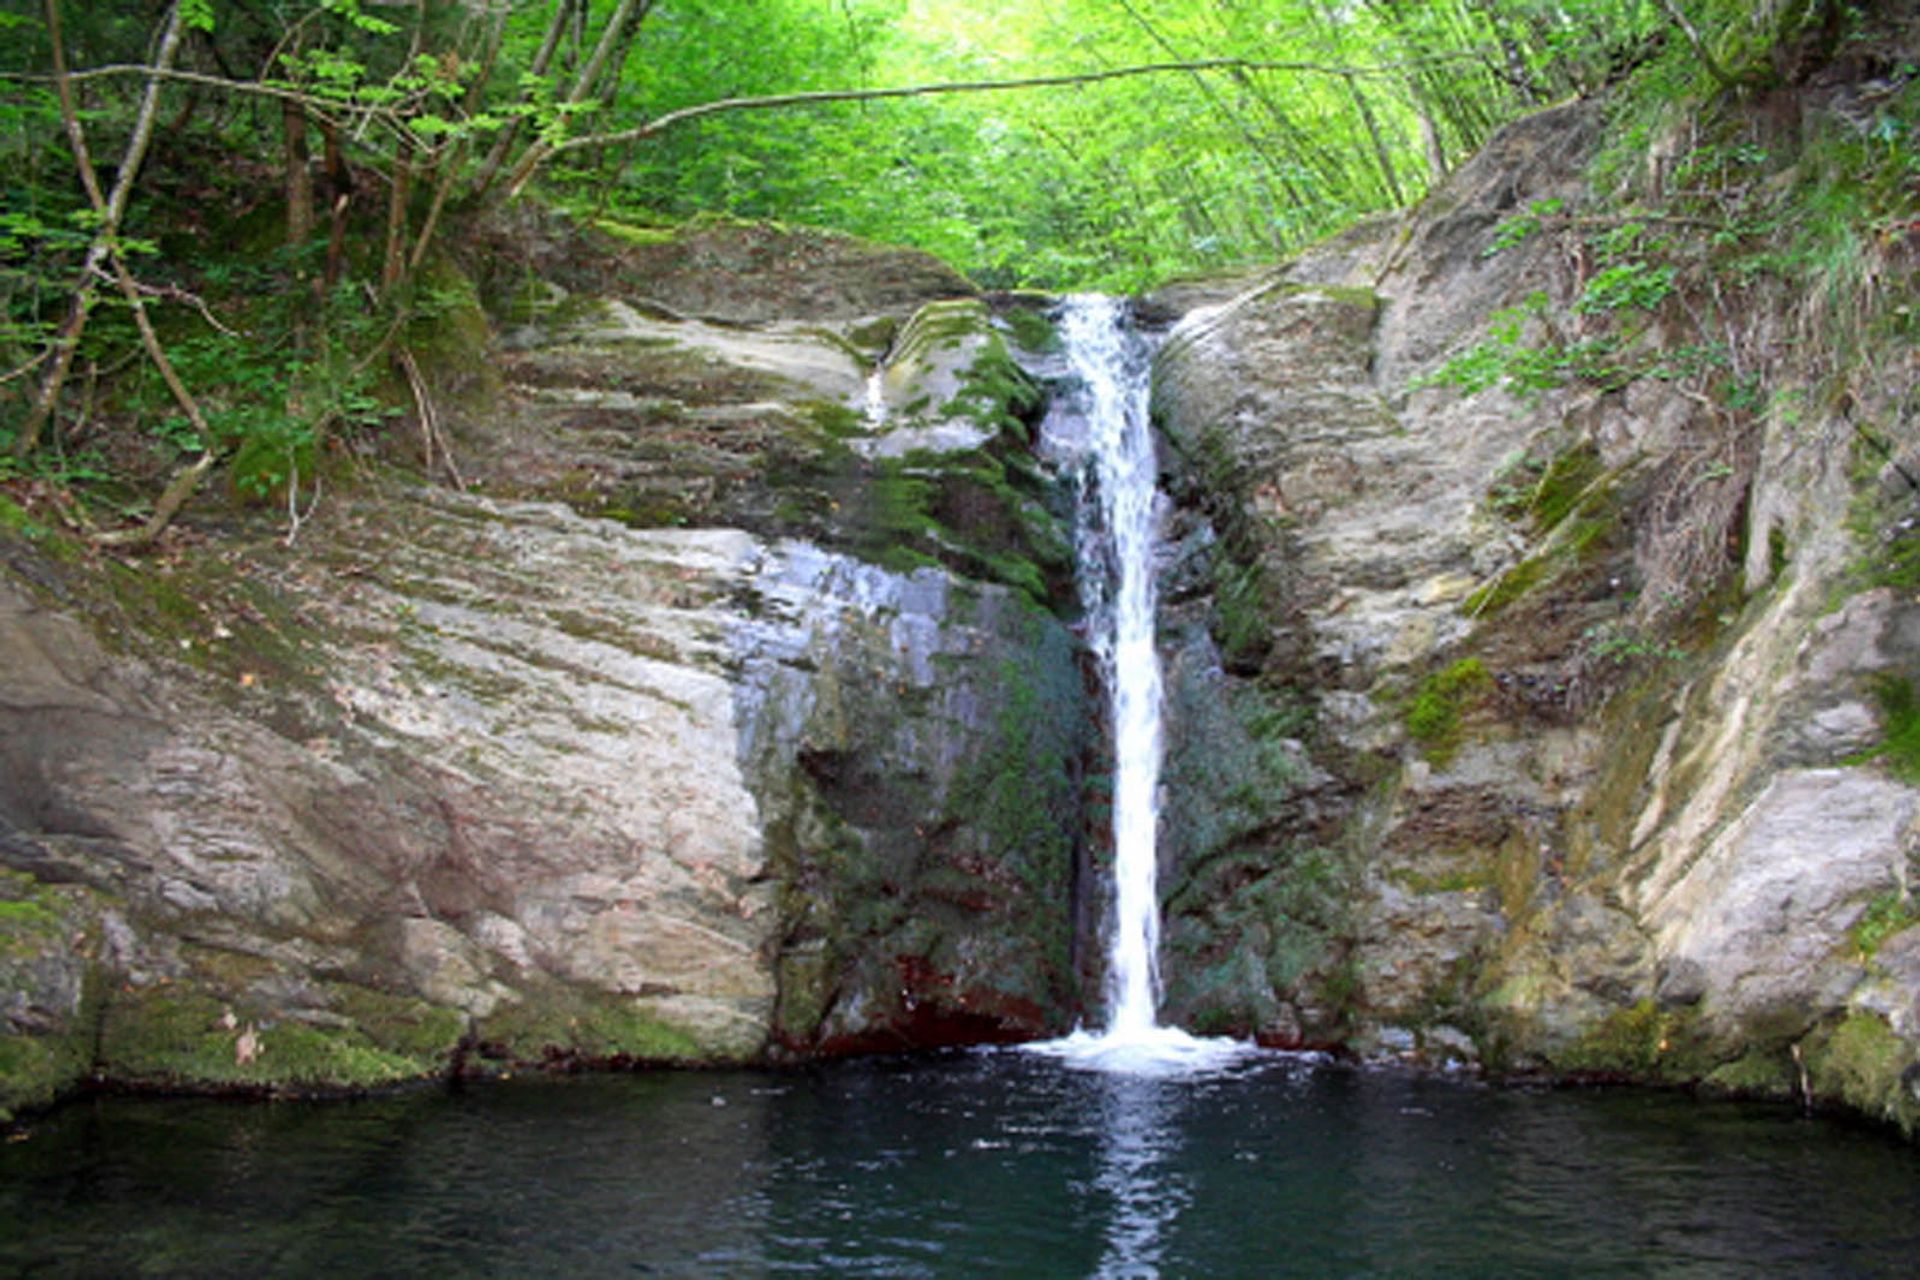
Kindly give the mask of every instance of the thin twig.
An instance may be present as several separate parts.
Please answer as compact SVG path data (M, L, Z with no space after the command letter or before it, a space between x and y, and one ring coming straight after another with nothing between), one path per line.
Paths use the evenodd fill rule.
M46 348L26 363L5 374L0 376L0 386L12 381L29 373L48 359L53 353L53 348Z
M314 482L314 498L304 514L299 511L298 496L300 481L297 458L289 455L290 473L287 502L289 527L283 544L289 548L294 546L298 533L306 521L310 519L317 510L323 491L323 476L316 471Z
M183 303L194 307L211 326L225 336L241 339L244 335L228 326L212 313L204 299L191 291L177 285L152 285L136 280L133 284L137 291L145 297ZM97 277L107 283L116 283L113 276L101 269L95 268Z
M443 463L454 488L464 491L467 486L439 424L437 412L414 357L408 349L402 347L396 357L415 401L422 431L426 473L431 476L436 444Z

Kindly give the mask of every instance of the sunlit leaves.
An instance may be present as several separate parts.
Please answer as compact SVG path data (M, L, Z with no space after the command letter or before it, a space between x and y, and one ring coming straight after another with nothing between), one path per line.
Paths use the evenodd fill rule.
M211 34L215 29L215 18L212 0L180 0L182 22L187 29Z

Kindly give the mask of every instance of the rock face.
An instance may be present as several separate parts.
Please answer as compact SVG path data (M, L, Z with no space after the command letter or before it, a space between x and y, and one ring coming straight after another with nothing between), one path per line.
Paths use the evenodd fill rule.
M520 1062L723 1061L1030 1037L1067 1026L1077 998L1069 933L1088 723L1076 640L1052 609L1069 570L1065 499L1025 438L1040 401L987 309L936 263L844 242L706 229L641 254L576 236L561 279L480 278L500 340L499 394L471 399L453 438L465 490L366 480L326 500L292 546L262 519L244 517L180 550L124 564L96 560L24 518L5 531L0 597L0 1107L42 1101L89 1073L123 1083L251 1088L352 1085ZM751 300L701 283L741 279L775 251L802 278L803 321L763 322ZM864 417L867 381L889 333L937 331L884 366L919 401L880 424Z
M1179 507L1165 582L1172 670L1172 1003L1187 1019L1284 1043L1334 1041L1371 1053L1564 1073L1687 1081L1768 1093L1807 1089L1912 1127L1920 1115L1920 987L1914 984L1920 791L1884 742L1910 731L1920 609L1903 583L1900 467L1850 464L1850 412L1873 418L1915 385L1910 360L1886 353L1898 375L1857 387L1852 407L1822 419L1783 394L1767 409L1726 409L1681 376L1516 380L1521 357L1593 322L1575 307L1595 270L1559 236L1537 235L1495 253L1503 226L1535 209L1581 209L1599 115L1577 104L1513 125L1401 226L1375 224L1235 288L1188 294L1156 367L1156 403ZM1792 386L1791 297L1748 318L1778 384ZM1637 334L1647 353L1679 340L1655 324ZM1510 373L1473 381L1478 359ZM1862 512L1887 523L1861 539Z

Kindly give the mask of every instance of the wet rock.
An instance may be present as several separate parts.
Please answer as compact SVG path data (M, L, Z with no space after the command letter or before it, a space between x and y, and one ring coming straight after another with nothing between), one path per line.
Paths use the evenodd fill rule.
M1888 701L1920 670L1920 605L1861 581L1848 515L1857 493L1838 461L1847 425L1764 414L1747 506L1689 507L1709 544L1682 547L1661 507L1702 431L1698 404L1657 378L1605 393L1576 386L1467 394L1422 380L1486 339L1489 317L1511 308L1520 347L1552 343L1544 318L1581 288L1546 236L1488 253L1498 227L1544 200L1577 209L1598 121L1592 106L1574 103L1515 123L1395 228L1369 230L1264 273L1170 288L1154 305L1190 313L1172 328L1156 364L1155 407L1167 435L1175 546L1166 571L1169 732L1172 993L1184 1016L1240 1027L1281 1001L1331 1010L1322 1025L1353 1044L1407 1053L1406 1034L1490 1064L1618 1077L1774 1081L1792 1043L1831 1043L1828 1093L1884 1115L1898 1067L1920 1049L1903 897L1913 875L1916 788L1875 759L1896 715ZM1235 709L1261 704L1283 715L1305 758L1247 767ZM1324 911L1301 888L1279 901L1305 846L1341 885L1339 911ZM1715 572L1760 593L1745 611L1700 603L1684 629L1673 615ZM1863 955L1861 921L1883 950Z
M0 597L0 846L34 892L91 894L84 939L48 931L5 972L6 1056L40 1063L24 1097L44 1098L86 1070L150 1084L248 1088L355 1086L491 1063L717 1062L1033 1036L1066 1028L1076 996L1070 915L1087 725L1077 637L1048 609L1069 543L1020 420L1038 404L982 307L965 302L908 326L893 366L926 422L963 422L971 434L939 463L860 454L866 375L887 337L930 298L971 292L926 258L783 232L715 227L608 257L604 243L525 291L487 284L505 351L502 397L457 417L451 438L475 493L375 480L329 500L291 549L270 529L241 526L184 558L107 573L53 561L9 540ZM62 1054L85 999L97 1001L100 1046ZM796 283L782 308L748 295L756 270L764 290Z

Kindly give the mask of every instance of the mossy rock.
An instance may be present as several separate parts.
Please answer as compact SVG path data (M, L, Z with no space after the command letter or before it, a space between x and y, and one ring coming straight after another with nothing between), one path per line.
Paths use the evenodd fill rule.
M48 1106L80 1084L87 1076L91 1063L92 1036L84 1031L63 1034L37 1035L0 1034L0 1125L11 1121L19 1111Z
M1614 1009L1590 1027L1571 1045L1549 1054L1554 1069L1578 1075L1667 1084L1698 1084L1717 1071L1726 1072L1723 1081L1755 1070L1752 1066L1734 1069L1727 1064L1728 1050L1694 1008L1663 1008L1651 999L1643 999L1630 1006Z
M1796 1074L1790 1053L1785 1048L1755 1048L1733 1061L1722 1065L1709 1072L1701 1083L1706 1091L1740 1097L1783 1099L1792 1097L1797 1087Z
M1895 1124L1910 1138L1920 1131L1920 1057L1912 1046L1896 1035L1881 1016L1856 1010L1837 1024L1811 1037L1804 1058L1810 1084L1816 1097L1840 1102L1872 1118Z
M1063 349L1063 340L1058 330L1042 306L1014 306L1001 313L1000 319L1018 347L1025 351L1036 354L1053 354Z
M1480 658L1466 657L1425 678L1405 708L1404 721L1409 735L1435 764L1445 765L1460 745L1463 716L1492 689L1492 678Z
M1519 601L1581 569L1594 565L1631 535L1626 488L1629 468L1602 473L1598 457L1578 448L1553 460L1530 493L1524 508L1542 542L1537 551L1482 584L1462 601L1459 612L1472 619L1492 619L1508 610Z
M120 1083L169 1088L282 1092L353 1090L389 1085L438 1074L442 1066L434 1058L390 1051L356 1026L312 1025L287 1019L270 1019L208 993L171 984L114 991L102 1004L96 1071L101 1077Z
M79 923L76 912L90 892L74 886L47 885L26 873L0 867L0 959L37 956L51 946L64 946L66 937Z
M616 996L594 1001L571 996L534 997L502 1008L477 1023L475 1033L483 1055L519 1063L559 1065L601 1065L699 1062L709 1057L693 1037Z

